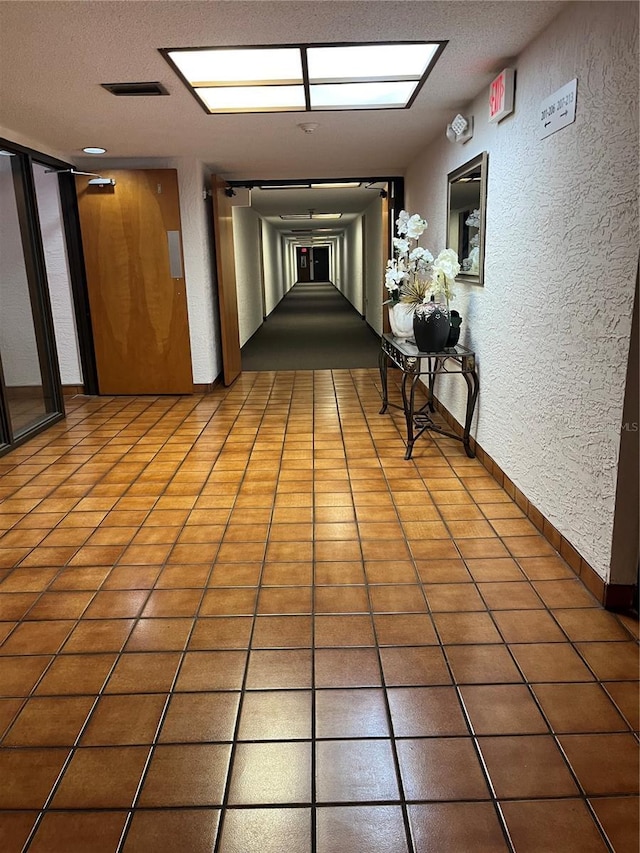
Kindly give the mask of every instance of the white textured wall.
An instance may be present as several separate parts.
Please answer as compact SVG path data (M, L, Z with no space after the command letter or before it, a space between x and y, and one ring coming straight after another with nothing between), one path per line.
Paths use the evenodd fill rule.
M383 270L382 248L383 243L382 224L382 199L377 197L365 211L365 233L364 237L365 253L365 317L367 322L380 336L382 332Z
M278 304L293 283L285 275L282 240L280 233L267 220L262 220L262 241L266 312L267 317Z
M361 215L349 225L346 231L344 241L344 253L345 257L344 274L342 284L339 288L344 295L359 313L363 314L363 221Z
M446 174L481 151L489 151L485 286L458 285L455 306L463 316L461 343L477 350L481 384L474 431L481 445L534 504L604 578L608 580L621 419L639 239L638 218L638 7L635 3L572 3L517 59L516 113L497 125L488 125L488 92L483 92L471 107L476 123L475 137L462 147L443 139L433 144L410 166L406 178L406 207L424 214L430 223L423 243L436 253L445 242ZM545 139L538 140L539 102L576 76L578 80L577 122ZM441 382L438 395L460 421L464 412L464 383L450 379Z
M58 179L54 173L46 173L46 167L34 163L34 176L37 202L53 321L56 346L62 384L77 385L83 382L71 288L60 202Z
M263 322L261 284L260 243L260 233L261 221L259 216L251 207L233 207L233 231L240 346L244 345L260 326Z

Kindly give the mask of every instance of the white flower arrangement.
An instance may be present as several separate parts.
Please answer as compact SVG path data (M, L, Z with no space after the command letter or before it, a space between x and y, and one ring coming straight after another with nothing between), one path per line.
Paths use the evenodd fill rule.
M386 302L394 305L401 302L415 307L420 304L429 302L432 295L441 294L447 302L453 298L453 288L456 277L460 271L457 255L453 249L443 249L435 260L430 250L418 245L418 241L428 226L428 222L418 214L410 214L402 209L396 222L398 237L393 240L394 258L388 260L385 272L385 286L390 296Z

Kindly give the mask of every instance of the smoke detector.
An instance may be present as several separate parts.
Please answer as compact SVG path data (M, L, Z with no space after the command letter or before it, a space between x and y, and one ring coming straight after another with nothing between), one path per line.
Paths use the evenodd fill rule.
M307 134L313 133L317 128L319 126L318 123L310 122L306 122L302 123L298 123L297 126L302 131Z

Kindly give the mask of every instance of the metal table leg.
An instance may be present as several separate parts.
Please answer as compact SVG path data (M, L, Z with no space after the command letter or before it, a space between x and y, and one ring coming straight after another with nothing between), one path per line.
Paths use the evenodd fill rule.
M474 458L475 454L470 445L470 430L479 388L479 381L476 371L471 372L466 372L462 374L467 385L467 400L465 422L463 438L463 443L467 457Z
M383 349L380 349L378 359L381 382L383 404L379 414L383 414L387 411L388 403L388 384L387 386L388 378L387 374L388 372L388 360L386 354Z

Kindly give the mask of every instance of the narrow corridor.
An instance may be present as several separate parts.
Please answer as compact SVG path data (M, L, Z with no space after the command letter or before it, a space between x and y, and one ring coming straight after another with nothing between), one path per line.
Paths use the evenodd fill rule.
M376 365L380 346L380 339L346 298L329 282L297 283L285 296L277 307L242 349L242 370L309 370L371 367Z
M244 373L232 387L204 396L173 398L72 398L67 419L0 460L0 850L57 853L205 853L445 853L637 851L638 689L637 625L605 611L477 460L467 459L459 442L436 435L419 440L412 461L404 461L401 413L381 416L378 371L366 370Z

